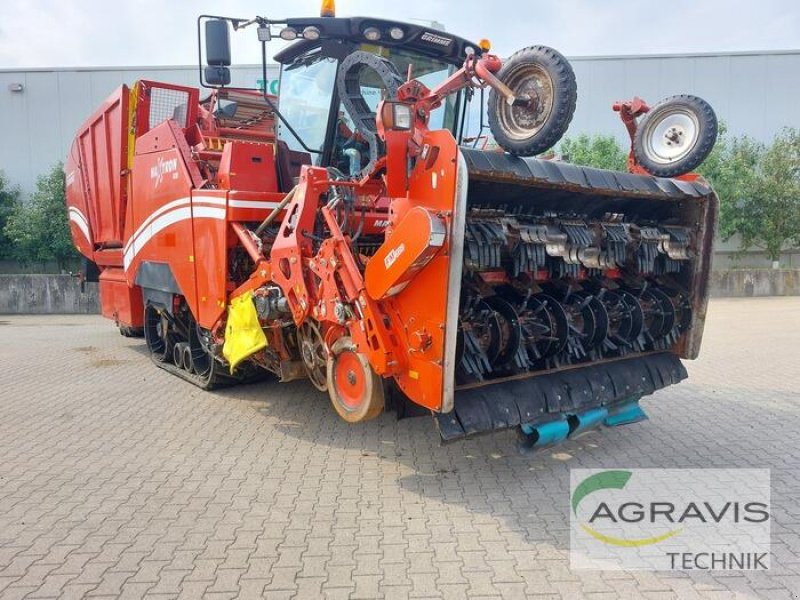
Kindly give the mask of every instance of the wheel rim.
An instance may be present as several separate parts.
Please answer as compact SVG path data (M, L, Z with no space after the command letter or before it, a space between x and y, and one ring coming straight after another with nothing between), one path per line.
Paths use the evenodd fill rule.
M334 381L336 388L336 395L339 401L346 410L353 411L359 408L365 400L367 386L363 364L355 352L346 349L334 358Z
M652 115L644 124L645 129L643 133L644 145L644 152L648 159L655 163L664 165L680 161L690 153L696 144L699 137L700 129L698 118L693 112L683 108L676 107L668 109L657 115Z
M551 77L544 68L538 65L524 65L511 72L504 82L511 89L515 96L529 96L530 102L525 105L512 106L501 99L498 115L499 120L507 135L514 140L519 141L527 139L539 132L550 117L554 103L554 85Z
M183 348L182 363L185 370L192 373L194 372L194 367L193 362L192 351L187 343Z
M327 371L328 351L319 329L315 323L311 321L305 321L298 330L298 343L303 364L307 374L313 385L320 391L327 391Z
M197 375L206 380L210 379L212 373L213 359L206 345L207 340L203 338L208 334L200 329L199 325L195 325L189 343L191 351L191 363L194 371Z
M163 362L172 360L172 350L169 335L165 330L165 324L160 313L151 305L148 305L145 310L145 338L146 344L152 355L156 360Z

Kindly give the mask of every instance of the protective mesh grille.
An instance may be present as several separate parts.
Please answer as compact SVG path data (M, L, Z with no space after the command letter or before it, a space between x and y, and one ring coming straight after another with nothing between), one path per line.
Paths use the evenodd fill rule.
M174 119L184 129L187 125L187 113L189 94L185 91L160 88L151 88L150 101L149 126L152 128L168 119Z

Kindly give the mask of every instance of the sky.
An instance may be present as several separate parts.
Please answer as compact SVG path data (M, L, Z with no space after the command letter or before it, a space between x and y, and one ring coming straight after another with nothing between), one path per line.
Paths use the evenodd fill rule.
M495 53L504 56L527 45L540 44L550 45L568 56L580 56L800 49L800 1L790 0L570 0L337 0L338 16L359 15L401 20L434 20L444 24L447 30L469 39L490 38ZM110 2L106 0L1 0L0 5L0 67L66 67L156 65L189 65L197 63L196 18L201 13L241 17L264 16L271 18L310 16L318 14L319 1L299 0L284 3L246 0L138 0L134 2ZM234 40L234 63L260 63L253 29L238 34L249 37L247 41Z

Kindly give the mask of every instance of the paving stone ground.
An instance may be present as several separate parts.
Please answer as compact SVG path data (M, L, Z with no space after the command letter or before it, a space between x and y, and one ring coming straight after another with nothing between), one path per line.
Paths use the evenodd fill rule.
M397 422L390 414L362 426L349 426L337 418L325 397L305 382L254 384L212 393L203 392L151 365L142 340L121 337L109 322L93 316L0 317L0 597L251 598L612 598L799 598L800 575L800 298L713 300L701 360L688 363L690 380L643 400L649 422L593 432L533 458L517 454L510 432L442 447L428 417ZM569 571L568 472L577 467L769 467L772 475L772 569L769 573Z

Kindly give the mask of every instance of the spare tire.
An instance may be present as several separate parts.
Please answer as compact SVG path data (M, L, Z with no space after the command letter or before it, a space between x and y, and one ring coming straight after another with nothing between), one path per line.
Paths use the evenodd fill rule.
M717 139L718 131L717 118L711 106L704 100L698 97L689 95L678 95L662 100L640 119L633 142L633 152L637 163L652 175L663 177L672 177L687 173L699 166L711 152Z
M557 50L544 46L532 46L515 52L504 63L497 76L518 97L528 96L530 103L523 105L509 105L504 97L493 89L489 92L488 123L496 142L506 151L514 155L529 156L540 154L555 145L565 133L574 114L577 98L577 86L574 73L568 61Z

